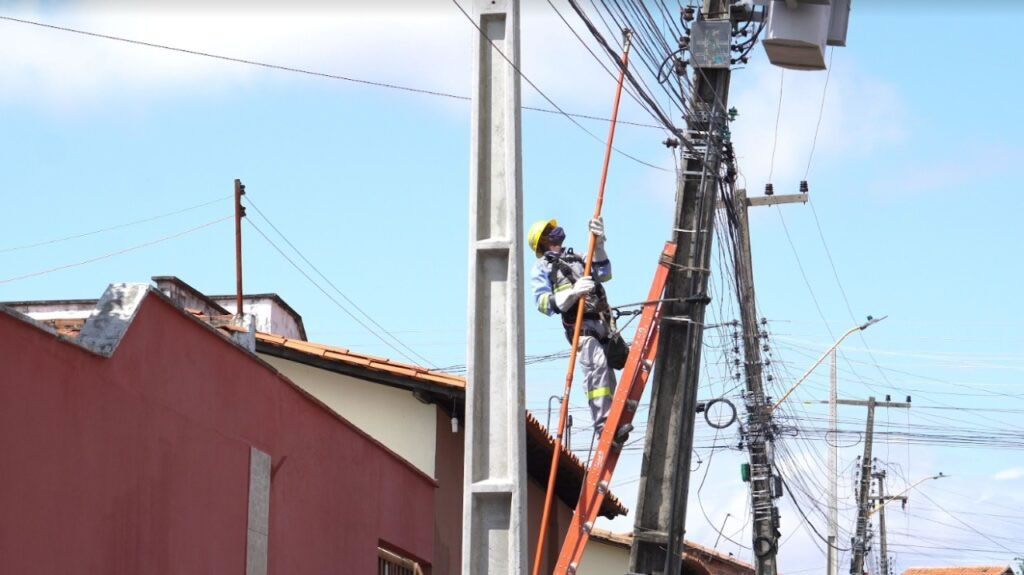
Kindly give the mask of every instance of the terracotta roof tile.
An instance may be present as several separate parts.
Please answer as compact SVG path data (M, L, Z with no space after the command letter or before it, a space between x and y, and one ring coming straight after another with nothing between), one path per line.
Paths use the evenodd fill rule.
M572 508L575 508L583 483L586 470L584 463L563 444L561 448L556 492L563 501ZM555 439L541 423L528 411L526 417L528 435L532 435L536 446L543 446L532 450L528 446L527 457L534 462L527 467L536 470L538 474L536 478L545 486L548 478ZM600 515L609 518L627 514L628 510L610 491L601 506Z
M356 356L334 352L325 352L323 356L324 358L363 367L371 367L372 361L363 357Z
M960 566L938 567L915 567L904 570L903 575L995 575L1012 574L1010 567L1005 565L991 565L989 566Z
M285 338L278 335L257 332L256 337L258 342L279 347L290 349L321 358L392 374L417 380L421 380L432 384L463 389L465 385L464 380L460 377L437 371L429 371L422 367L393 361L387 358L358 353L342 348L328 345Z
M692 557L704 561L710 559L733 565L753 573L754 566L733 556L685 539L683 557ZM591 538L627 547L632 545L633 537L632 533L618 533L594 527L591 532Z

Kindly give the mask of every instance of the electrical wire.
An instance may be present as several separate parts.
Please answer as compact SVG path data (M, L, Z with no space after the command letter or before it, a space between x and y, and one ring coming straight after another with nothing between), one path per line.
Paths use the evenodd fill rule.
M578 128L603 146L606 142L581 124L574 118L567 113L559 106L527 76L522 72L518 65L511 60L486 34L457 0L451 0L458 10L464 15L467 20L499 55L512 67L516 74L540 95L550 105ZM657 170L667 172L671 170L649 163L623 151L613 145L611 148L617 153L630 159L635 162Z
M831 73L835 46L830 47L829 60L820 104L819 111L811 147L808 157L807 165L805 171L804 180L807 180L810 170L823 117L827 92Z
M353 314L350 310L335 299L277 246L265 233L248 218L246 220L264 239L296 269L312 283L352 319L387 346L416 365L420 360L435 369L437 369L430 361L402 342L395 336L384 328L350 299L313 264L267 217L252 201L248 194L245 196L247 204L252 206L259 214L298 256L340 296L363 315L371 323L387 335L399 345L407 349L409 353L403 351L387 340ZM410 354L416 356L419 360L411 358Z
M120 255L178 238L233 218L234 217L229 215L179 232L140 244L92 258L39 271L0 280L0 285L64 270L85 265Z
M456 100L471 101L471 97L435 90L390 83L363 79L342 75L230 56L117 36L8 16L0 15L0 20L28 25L100 39L197 56L228 62L340 81ZM611 122L608 118L536 107L522 106L522 109L536 112L565 115L582 119L606 122ZM618 119L616 123L646 128L663 129L657 125Z
M106 232L129 227L158 220L208 206L231 198L233 196L229 195L217 199L162 214L94 230L88 232L78 233L49 240L4 248L0 248L0 254L24 250L63 242L90 236Z
M785 69L780 70L780 80L779 93L773 140L773 144L770 163L770 170L768 180L770 184L773 179L775 157L776 153L779 128L783 98L784 78Z

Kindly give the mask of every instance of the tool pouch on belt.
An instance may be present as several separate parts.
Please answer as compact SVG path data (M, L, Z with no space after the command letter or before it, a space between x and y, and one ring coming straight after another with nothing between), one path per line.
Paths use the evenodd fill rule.
M629 353L629 348L620 334L615 331L609 338L605 347L605 354L608 365L615 370L621 370L626 364Z
M622 370L627 361L629 353L629 347L620 334L614 321L608 312L601 314L606 320L610 335L602 342L604 345L607 364L614 370Z

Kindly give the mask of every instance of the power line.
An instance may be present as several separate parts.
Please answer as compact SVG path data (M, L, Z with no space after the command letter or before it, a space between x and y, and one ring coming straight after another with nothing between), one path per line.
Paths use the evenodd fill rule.
M233 216L226 216L177 233L127 248L85 260L31 273L0 280L0 284L5 284L33 277L40 276L59 271L92 263L134 251L160 243L181 237L188 234L227 220L233 218Z
M438 369L432 362L411 348L382 326L345 294L310 261L273 223L258 207L247 193L245 202L252 206L257 212L298 256L340 296L360 313L371 323L382 331L399 345L423 362L435 369ZM327 294L329 298L333 301L360 325L391 348L414 363L419 363L413 359L383 338L375 331L357 318L346 308ZM247 219L252 226L283 256L322 291L326 291L307 275L255 225Z
M832 69L832 65L835 47L830 47L829 60L818 116L811 148L808 158L807 166L805 172L804 181L808 177L815 150L824 111L828 86Z
M124 228L140 224L154 221L200 208L231 198L230 195L213 200L174 211L142 219L111 226L87 232L70 235L54 239L0 249L0 253L6 253L18 251L54 244L85 237L105 232Z
M770 169L768 181L770 184L773 178L775 157L776 153L779 127L783 99L784 77L784 69L780 71L780 82L779 93L773 140L773 144L770 163Z
M341 81L419 94L464 101L470 101L471 97L436 90L420 88L384 82L363 79L342 75L236 57L111 35L74 28L7 16L0 15L0 20L23 24L90 37L214 59L229 62ZM576 118L598 121L609 122L610 119L597 116L526 106L522 106L523 109L542 113L567 115ZM617 123L652 129L664 129L658 125L627 121L619 119Z
M457 0L452 0L452 2L464 16L467 20L499 55L512 67L514 71L548 103L577 127L593 139L603 145L605 141L582 125L572 116L566 112L559 106L528 77L520 69L486 34ZM612 146L614 151L638 163L660 171L671 172L671 170L649 163Z

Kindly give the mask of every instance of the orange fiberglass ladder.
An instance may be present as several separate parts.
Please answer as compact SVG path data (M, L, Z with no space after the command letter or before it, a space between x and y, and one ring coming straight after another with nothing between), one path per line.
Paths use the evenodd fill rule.
M653 366L657 348L664 288L676 248L674 243L668 242L662 252L650 291L642 309L640 320L633 339L627 361L614 395L612 407L608 415L597 447L586 475L580 497L556 564L554 575L575 575L596 518L609 489L611 478L625 440L616 442L616 433L626 425L631 425Z

